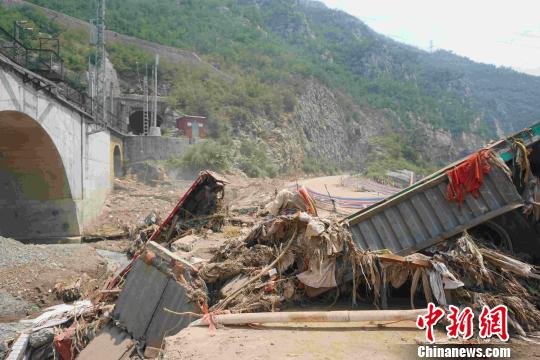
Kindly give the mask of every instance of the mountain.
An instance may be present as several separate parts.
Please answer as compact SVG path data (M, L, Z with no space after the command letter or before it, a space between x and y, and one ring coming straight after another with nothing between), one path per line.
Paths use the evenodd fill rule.
M523 73L535 76L540 76L540 67L536 67L538 68L519 68L515 69Z
M386 168L409 168L420 172L469 152L493 138L528 126L540 118L540 108L536 106L540 93L540 78L519 73L510 69L477 63L446 51L427 52L394 41L375 32L358 19L341 11L331 10L321 3L307 0L125 0L107 2L107 28L116 32L197 54L205 65L173 61L166 64L161 77L170 83L166 90L172 106L183 112L209 116L213 123L211 134L222 144L232 147L237 165L248 169L263 161L272 162L278 171L294 168L331 170L335 168L361 170L375 176L383 174ZM137 46L113 41L106 48L127 89L134 84L136 63L150 62L151 54L137 50ZM32 3L85 20L95 18L96 0L33 0ZM64 46L68 58L80 68L80 59ZM255 149L262 149L265 155L254 156ZM70 27L62 29L68 35Z

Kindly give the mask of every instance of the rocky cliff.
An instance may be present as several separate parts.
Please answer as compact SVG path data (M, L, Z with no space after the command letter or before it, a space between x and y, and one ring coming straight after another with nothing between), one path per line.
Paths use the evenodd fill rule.
M528 126L540 118L537 100L540 96L540 79L503 68L477 63L445 51L430 53L396 42L375 32L359 20L343 12L329 9L321 3L307 0L145 0L127 0L108 4L107 14L108 39L119 46L114 49L124 68L131 68L131 73L121 74L128 83L138 57L137 51L123 51L122 46L133 46L147 53L159 52L172 63L171 76L161 78L171 83L171 103L177 111L208 116L214 129L210 134L218 139L226 131L238 144L247 141L268 145L268 153L280 168L299 166L305 160L332 162L338 167L359 170L378 159L369 154L377 154L388 161L397 156L400 160L395 166L426 167L450 161L479 147L490 139ZM33 0L32 2L81 19L92 18L96 1L69 0L61 3L53 0ZM227 80L219 82L206 73L196 77L175 75L180 72L192 72L203 65ZM47 10L41 10L56 21L79 22ZM385 154L385 148L393 146L395 155Z

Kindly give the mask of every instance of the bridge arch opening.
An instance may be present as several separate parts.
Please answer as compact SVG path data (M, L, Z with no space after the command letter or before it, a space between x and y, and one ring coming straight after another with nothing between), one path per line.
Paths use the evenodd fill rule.
M137 110L131 114L129 118L128 131L136 135L142 135L144 131L144 112L141 110ZM157 118L157 126L160 127L163 121L162 117L158 113ZM152 111L148 115L150 120L152 117Z
M62 159L50 136L37 121L23 113L15 111L0 111L0 235L20 239L35 240L47 238L78 236L80 232L77 215L76 205L73 198Z
M123 170L122 157L120 149L121 148L117 145L114 146L113 155L114 176L114 177L118 178L123 176Z

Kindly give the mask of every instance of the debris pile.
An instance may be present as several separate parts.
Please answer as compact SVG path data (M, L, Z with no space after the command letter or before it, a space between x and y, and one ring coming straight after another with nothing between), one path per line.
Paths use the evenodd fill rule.
M216 187L209 186L205 181L196 180L197 185L183 198L164 222L149 238L146 248L139 256L146 264L155 262L157 250L160 264L167 263L169 267L164 270L185 292L189 306L164 309L168 320L186 323L187 319L200 318L198 323L214 326L222 314L237 314L278 311L317 299L335 303L341 298L354 306L362 299L368 299L379 309L387 309L393 290L410 286L411 308L433 302L444 307L449 305L470 306L478 313L484 304L503 303L510 309L510 326L517 334L538 330L538 279L537 269L497 250L477 245L468 234L441 243L420 253L399 256L387 250L372 251L359 248L353 240L347 223L335 221L317 216L317 210L307 191L281 190L264 208L257 211L255 225L248 231L233 231L209 259L196 259L185 256L197 244L198 238L180 225L201 218L184 212L196 194L221 194L224 182L216 182L212 174L202 175ZM223 210L218 204L202 216L212 215ZM166 254L159 246L169 247L176 253ZM210 230L206 221L200 228ZM179 265L181 270L173 271Z
M343 277L346 271L347 255L351 242L349 232L338 224L310 215L305 212L298 212L292 215L279 215L256 225L247 236L226 242L212 258L202 266L198 274L206 283L213 294L214 303L212 310L229 310L235 312L276 311L280 309L282 303L298 301L304 296L312 296L337 286L336 278Z
M433 256L432 264L446 264L451 272L463 282L463 286L459 286L451 292L453 303L469 306L480 313L484 304L492 307L503 304L509 308L509 324L517 334L525 336L527 332L540 331L540 312L537 307L540 302L539 294L540 286L540 273L536 267L518 260L493 249L482 246L478 246L468 234L464 235L456 240L444 242ZM451 301L442 298L442 304Z
M224 244L215 256L200 268L198 276L204 280L210 291L211 311L218 313L226 310L233 313L269 311L278 311L287 305L317 296L331 289L338 289L338 293L349 293L353 304L357 303L360 289L367 292L376 307L386 308L391 295L391 288L398 289L406 284L410 286L410 307L414 308L418 290L423 296L420 303L433 302L442 306L455 305L472 307L479 315L483 305L493 306L503 304L509 308L509 324L518 335L540 330L540 312L535 304L539 304L540 274L537 268L493 249L477 245L472 237L466 233L462 236L442 243L423 253L416 253L403 257L385 251L371 252L358 249L352 241L349 231L343 225L301 213L288 216L282 215L265 221L258 225L244 238L231 240Z
M249 213L254 226L247 228L232 222L223 201L226 180L208 171L202 173L161 224L158 211L150 213L133 233L132 260L125 268L115 274L99 293L88 297L78 279L68 285L58 284L55 294L66 302L78 301L52 308L30 322L31 330L23 333L12 346L12 353L29 354L31 359L34 351L54 352L57 359L70 360L77 356L92 358L106 349L118 359L126 353L126 347L142 356L158 353L164 337L175 334L197 319L199 324L216 326L218 317L235 316L233 324L245 323L241 315L249 312L250 319L269 318L257 312L275 312L305 304L315 299L334 305L340 299L352 307L363 301L370 301L378 309L387 309L396 288L409 290L411 308L433 302L443 307L451 305L469 306L479 314L484 305L493 306L503 304L509 308L509 325L515 333L524 336L529 332L540 330L540 274L537 268L514 258L497 248L478 243L466 232L403 257L387 249L361 248L353 237L349 223L319 216L314 202L307 189L282 190L263 208ZM481 192L481 178L471 182L458 171L455 175L454 199L466 206L469 192ZM193 248L199 246L202 234L221 235L220 245L207 259L192 257ZM379 312L384 317L395 319L414 318L419 310ZM350 320L352 315L346 311L341 314L318 314L330 321ZM478 157L475 169L482 172L490 153ZM273 321L296 317L291 315L264 320ZM380 224L373 221L372 229L380 228ZM310 313L295 318L309 318Z
M113 306L109 305L94 305L89 300L77 301L72 304L59 304L46 309L37 317L33 319L21 320L21 323L29 328L20 335L12 345L8 359L50 359L54 358L65 359L74 359L76 354L82 349L93 339L95 335L108 320L108 315Z

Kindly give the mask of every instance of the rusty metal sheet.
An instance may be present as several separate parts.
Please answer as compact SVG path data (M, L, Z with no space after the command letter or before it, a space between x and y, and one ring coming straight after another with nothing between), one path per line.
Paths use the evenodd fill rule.
M397 254L406 255L425 248L504 213L521 206L523 202L511 180L507 177L499 167L493 166L491 172L484 177L484 183L480 189L478 199L468 194L461 207L455 202L446 201L446 188L448 183L447 176L443 173L419 186L409 189L348 217L344 220L349 224L354 241L362 249L376 250L387 249Z
M149 241L157 241L158 237L167 231L170 227L175 225L175 217L181 218L185 220L201 215L208 215L208 212L212 212L216 210L217 206L213 208L211 207L207 208L203 205L210 202L208 191L205 191L205 187L209 187L221 190L221 200L224 195L224 186L229 182L218 174L210 171L203 171L184 194L168 216L150 238Z

